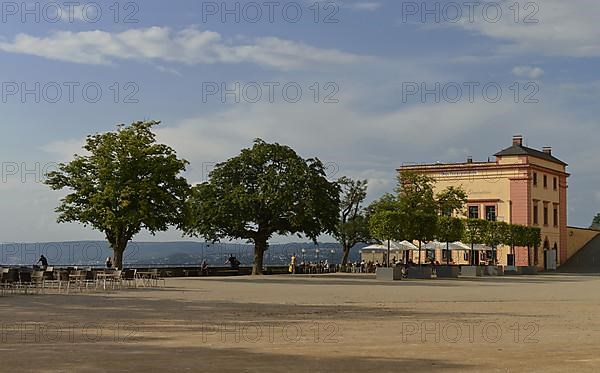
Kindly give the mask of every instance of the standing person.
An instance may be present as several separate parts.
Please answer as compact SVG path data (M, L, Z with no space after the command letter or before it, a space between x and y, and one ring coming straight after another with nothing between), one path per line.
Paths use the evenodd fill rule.
M202 264L201 262L201 275L204 276L208 276L209 270L208 264L206 260L203 260Z
M290 265L291 272L292 274L296 274L297 258L295 253L294 253L291 258Z
M230 267L233 269L235 269L235 264L236 258L232 255L234 254L230 254L228 259L226 260L225 264L229 263Z
M44 271L46 270L48 266L48 262L46 257L43 255L41 255L37 263L35 264L41 263L41 266Z
M106 262L106 267L107 269L111 269L113 266L112 258L111 257L107 257Z

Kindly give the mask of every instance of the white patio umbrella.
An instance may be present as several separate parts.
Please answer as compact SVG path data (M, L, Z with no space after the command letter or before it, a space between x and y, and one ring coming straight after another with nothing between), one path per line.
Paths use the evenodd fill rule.
M376 251L385 250L385 251L387 250L387 246L377 244L373 244L368 246L367 246L361 249L362 250L371 250Z
M405 251L418 250L418 247L406 240L400 242L392 241L391 244L391 249L394 251Z
M472 250L471 249L471 247L459 241L457 241L450 244L450 246L451 250L468 251Z

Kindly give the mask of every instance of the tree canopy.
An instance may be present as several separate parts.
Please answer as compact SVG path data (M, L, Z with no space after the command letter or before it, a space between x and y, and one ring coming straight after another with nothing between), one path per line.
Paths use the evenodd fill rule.
M464 209L468 198L467 193L460 187L449 186L436 195L436 198L438 206L438 211L440 215L447 216L451 216L455 214L459 214L460 215L464 213Z
M342 177L337 182L341 189L342 194L341 199L338 226L333 236L342 244L343 248L342 266L346 265L351 248L361 242L367 242L370 236L368 222L365 215L365 212L362 206L367 194L367 180L353 180L347 177Z
M194 187L188 204L186 223L186 233L190 235L200 235L209 240L216 241L224 238L237 239L244 239L254 244L253 274L262 274L264 252L268 249L268 241L274 235L303 234L316 242L317 237L323 233L335 233L339 219L340 189L337 183L328 181L323 163L317 158L303 159L290 147L257 139L252 148L245 149L237 156L217 165L209 175L209 180Z
M591 223L590 229L596 230L600 230L600 213L599 213L593 218L592 225Z
M115 254L114 262L117 268L122 268L123 253L129 241L144 228L152 234L167 230L169 226L182 226L184 208L189 186L185 178L181 176L188 162L178 158L175 151L167 145L157 144L152 128L160 123L156 121L134 122L130 126L119 125L116 131L88 136L84 148L88 155L76 155L71 162L60 164L58 170L49 174L46 183L54 190L68 189L71 193L64 197L56 210L59 214L58 222L80 222L104 233Z

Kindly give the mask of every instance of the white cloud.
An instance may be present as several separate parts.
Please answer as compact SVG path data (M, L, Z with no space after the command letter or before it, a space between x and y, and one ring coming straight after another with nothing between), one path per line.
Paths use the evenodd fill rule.
M515 20L515 8L509 8L515 3L511 1L494 1L486 0L486 3L501 3L502 15L498 21L492 22L496 17L494 9L489 10L488 21L483 16L484 6L480 4L474 11L475 21L470 23L467 10L464 11L461 21L450 25L458 26L470 31L493 38L498 39L503 42L497 51L504 54L532 54L550 56L583 57L600 57L600 29L597 23L597 15L600 11L600 3L596 0L547 0L535 2L516 3L520 8L518 16Z
M56 162L67 162L71 160L75 154L84 155L88 154L83 147L85 140L83 139L70 139L68 140L60 140L52 142L42 147L41 150L49 154L53 155L52 159Z
M378 2L359 2L357 3L351 4L350 6L353 10L366 11L370 11L372 12L377 10L381 8L382 4Z
M311 46L304 43L272 37L263 37L251 39L244 44L234 44L223 41L219 33L188 28L175 32L166 27L153 27L144 29L132 29L116 34L98 30L81 32L59 31L43 38L21 33L17 35L12 42L0 42L0 50L11 53L34 55L50 59L84 64L103 65L112 64L120 60L143 60L181 63L189 65L223 63L253 63L263 66L284 70L311 68L323 68L329 65L350 64L368 60L370 58L333 49L324 49Z
M532 79L537 79L541 77L544 73L544 70L538 67L528 66L517 66L512 69L512 74L518 77Z

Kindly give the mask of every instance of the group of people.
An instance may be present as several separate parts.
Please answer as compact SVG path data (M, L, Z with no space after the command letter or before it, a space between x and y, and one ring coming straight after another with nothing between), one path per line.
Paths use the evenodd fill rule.
M288 270L290 274L303 273L324 273L331 272L335 266L329 263L328 260L322 260L317 262L307 261L302 261L298 264L298 257L294 253L291 258Z
M42 270L46 270L49 266L49 263L47 258L42 254L38 260L35 264L35 265L39 265L39 266ZM105 264L107 269L112 269L114 264L113 265L113 261L112 257L107 257Z
M346 268L348 272L355 273L375 273L377 268L386 267L386 263L379 262L379 260L371 261L366 261L364 258L360 261L350 262ZM411 257L408 259L407 263L403 263L402 261L398 261L394 256L390 262L390 267L408 267L417 266L418 264L413 261ZM439 266L441 264L437 261L428 259L423 262L423 265Z

